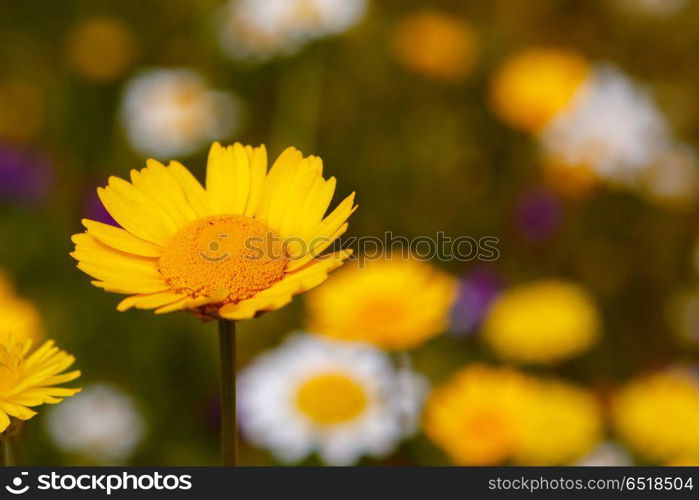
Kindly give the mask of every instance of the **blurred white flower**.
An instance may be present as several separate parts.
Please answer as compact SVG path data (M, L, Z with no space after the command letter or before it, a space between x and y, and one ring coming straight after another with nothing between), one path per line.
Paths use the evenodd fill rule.
M235 59L266 59L276 55L293 53L308 41L343 32L356 24L363 18L367 5L367 0L230 0L218 16L218 35L220 44L225 53Z
M632 458L626 450L618 444L611 442L602 442L587 455L573 465L578 466L605 466L609 467L624 466L629 466L633 465Z
M124 93L121 112L121 117L128 138L133 148L144 154L161 157L170 157L191 154L214 140L224 139L233 134L240 124L240 108L237 100L232 94L210 89L201 75L193 70L185 69L151 69L143 72L132 79L127 85Z
M58 448L67 453L74 453L101 464L119 464L127 460L141 441L145 432L145 421L138 411L131 397L116 388L106 384L95 384L86 388L76 397L65 400L63 404L56 406L49 412L46 422L49 433Z
M566 165L591 167L602 179L627 185L633 185L661 151L665 151L671 142L670 134L663 116L645 91L617 69L603 65L597 67L590 79L581 87L569 108L561 113L544 129L541 139L546 153Z
M651 200L671 208L691 208L699 198L699 166L696 153L691 147L684 145L677 145L660 153L645 172L642 181L642 188L645 195Z
M379 457L389 454L401 439L415 432L427 388L425 378L406 370L397 371L387 354L365 344L332 341L310 335L296 334L278 348L262 355L240 374L238 386L238 405L241 430L250 442L268 449L281 461L295 463L316 450L324 462L331 465L351 465L364 455Z
M678 12L688 4L688 0L616 0L617 5L628 14L637 15L642 15L654 17L668 17Z

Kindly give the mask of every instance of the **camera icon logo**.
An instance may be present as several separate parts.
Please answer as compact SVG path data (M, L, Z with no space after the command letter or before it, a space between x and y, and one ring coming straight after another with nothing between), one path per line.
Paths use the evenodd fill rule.
M7 491L15 495L20 495L26 493L29 489L29 485L23 486L23 477L28 476L28 472L21 472L21 475L16 477L12 480L12 484L5 487Z
M226 239L230 236L227 234L220 234L218 240L214 240L210 241L206 250L202 250L199 254L202 259L208 262L215 263L222 262L229 258L229 253L224 249L221 241Z

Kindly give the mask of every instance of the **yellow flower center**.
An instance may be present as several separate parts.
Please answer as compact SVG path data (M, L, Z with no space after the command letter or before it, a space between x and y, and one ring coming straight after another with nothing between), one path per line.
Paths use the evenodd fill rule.
M209 296L222 290L229 291L224 303L235 302L249 298L273 285L283 277L288 260L283 251L282 241L263 222L241 215L218 215L197 220L182 228L172 239L162 253L159 264L161 274L174 291L194 297Z
M324 374L309 379L300 386L296 395L296 404L299 410L314 423L321 425L329 425L345 423L355 419L363 413L367 406L368 398L364 388L354 380L342 374Z
M477 410L472 414L466 417L463 424L465 432L469 437L470 444L477 453L484 459L486 463L499 461L503 459L511 449L512 437L508 420L496 410L484 409Z

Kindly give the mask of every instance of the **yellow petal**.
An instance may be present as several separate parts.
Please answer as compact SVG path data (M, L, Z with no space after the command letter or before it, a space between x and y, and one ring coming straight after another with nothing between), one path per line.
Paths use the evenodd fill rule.
M143 280L161 280L162 278L158 270L158 260L134 255L121 252L105 245L86 233L73 235L72 239L76 246L75 251L70 254L79 262L78 267L85 272L100 280L111 280L122 281L126 279Z
M120 302L116 309L122 312L135 307L139 309L156 309L173 303L181 300L184 296L180 294L169 292L163 292L149 295L137 295L128 297Z
M129 184L121 179L121 189L124 185L131 186L131 190L116 189L112 186L120 184L111 177L109 186L105 188L98 188L98 195L104 206L117 223L129 232L140 238L163 247L175 233L178 228L169 216Z
M219 313L223 318L234 320L242 320L251 319L255 317L257 313L270 311L280 309L292 301L293 294L282 295L257 299L250 299L234 304L229 304L223 307Z
M233 198L233 214L243 214L246 209L250 188L251 179L249 157L244 148L240 143L236 143L228 149L232 149L233 161L233 177L234 181L232 194Z
M104 244L120 251L146 257L160 257L162 251L161 247L137 237L125 230L114 226L91 220L83 219L82 223L85 227L90 235Z
M250 166L250 190L244 215L251 217L254 216L258 208L267 172L267 152L265 146L263 145L257 148L246 149L249 158Z
M345 223L341 226L333 233L329 235L319 235L307 242L308 253L299 257L289 245L290 255L294 258L288 265L286 271L292 272L305 266L315 259L325 258L321 254L340 237L345 233L348 228L348 223Z
M5 400L0 400L0 411L1 411L13 417L17 418L21 420L28 420L37 414L28 408L18 405L12 404Z
M10 423L10 419L9 417L4 411L0 410L0 434L2 433L9 427Z
M289 195L286 201L286 205L281 211L283 215L276 229L279 235L285 238L291 236L299 236L300 230L306 222L301 219L300 209L307 200L314 195L312 189L318 179L323 180L317 169L307 168L309 169L302 169L297 175L294 184L288 186Z
M163 314L186 309L194 309L204 305L219 303L223 301L230 293L228 290L221 290L216 292L210 296L193 298L188 297L184 297L180 300L169 305L161 307L154 312L157 314Z
M167 168L172 176L179 184L187 200L194 211L199 218L208 216L212 214L207 194L204 188L189 170L180 163L175 161L171 161Z
M299 226L292 231L296 234L304 234L308 233L320 223L328 208L332 200L336 186L336 179L332 177L326 181L322 177L318 177L307 198L298 210L298 216Z
M344 250L324 257L324 259L315 261L297 272L288 274L279 282L268 289L257 294L252 298L224 306L219 312L222 317L235 320L251 319L259 313L278 309L289 303L295 294L301 293L317 286L327 279L328 273L341 265L352 254L352 250Z
M312 182L319 174L322 169L322 163L318 158L310 157L289 163L286 169L280 171L280 178L273 191L270 195L271 199L265 223L283 237L282 223L290 211L295 211L298 207L293 204L299 204L305 199L304 194L307 196Z
M172 219L179 230L198 217L190 205L179 184L166 168L160 163L152 159L147 161L147 167L140 171L132 170L131 175L133 186L140 191Z
M225 148L218 143L214 143L210 151L207 166L206 188L211 209L213 214L242 214L245 210L250 189L250 168L248 156L243 146L237 143Z
M278 196L283 196L285 190L288 186L291 174L301 162L303 158L302 154L294 148L287 148L278 158L274 163L265 180L255 217L269 225L270 211L273 200Z
M128 295L139 294L151 294L169 290L170 286L166 282L161 279L157 280L140 280L128 279L120 281L116 278L106 281L101 281L95 280L90 283L94 286L100 288L108 292Z

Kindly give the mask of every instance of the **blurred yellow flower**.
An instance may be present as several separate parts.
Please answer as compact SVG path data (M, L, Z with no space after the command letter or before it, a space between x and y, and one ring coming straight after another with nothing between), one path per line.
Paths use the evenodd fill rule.
M599 442L602 436L603 419L599 403L590 392L581 388L557 381L544 379L539 381L540 386L534 399L523 413L522 430L513 460L520 465L554 465L569 464L579 459L592 449L595 444Z
M40 318L37 310L31 302L16 296L14 289L8 279L0 272L0 343L7 343L11 335L18 341L28 340L37 341L43 334L40 322Z
M495 368L477 364L462 369L445 384L434 391L427 404L423 424L426 435L445 451L457 465L492 465L510 462L521 464L554 465L572 462L587 453L599 440L601 432L601 414L599 406L592 395L583 390L561 382L535 378L508 368Z
M99 17L94 17L82 21L72 29L67 38L65 46L66 56L71 67L78 75L87 80L97 82L107 82L115 80L126 70L135 57L136 45L131 32L124 24L115 19Z
M32 342L27 339L20 341L11 336L0 344L0 433L4 432L10 424L11 417L23 420L31 419L37 413L29 408L45 404L61 403L62 399L78 393L80 389L59 388L54 386L74 380L80 376L80 371L64 372L74 363L75 358L54 346L53 341L48 341L35 351L30 353Z
M428 77L449 82L460 82L472 72L477 56L477 42L475 34L470 26L465 20L438 10L428 9L411 13L400 20L392 35L392 48L397 61L409 70Z
M389 257L382 260L365 262L364 268L356 265L340 272L324 286L308 295L307 303L309 331L344 340L368 342L387 350L410 349L446 331L449 312L456 295L456 280L428 263Z
M503 293L492 305L485 320L482 334L485 342L503 359L527 363L556 363L587 350L598 338L600 330L600 320L595 303L585 290L575 284L562 281L548 280L519 286Z
M347 220L356 208L353 193L342 201L328 216L324 217L335 191L336 178L324 179L322 159L312 156L306 158L295 148L286 149L267 174L267 154L264 146L255 148L237 143L226 148L215 142L210 151L205 188L177 161L166 166L150 159L145 169L131 172L131 183L112 176L107 187L98 189L98 194L106 209L122 227L118 228L85 219L86 232L72 236L77 248L72 254L81 270L95 278L94 285L107 291L130 295L117 306L121 312L131 308L154 309L157 314L189 309L202 316L236 320L253 318L260 313L277 309L289 303L294 295L320 285L352 252L340 251L319 257L347 228Z
M42 91L36 84L16 78L0 81L0 138L14 142L27 142L35 138L43 126L44 120L44 96Z
M669 462L664 465L671 467L699 467L699 459L694 459L690 457L685 458L683 457Z
M491 465L504 462L514 453L519 430L518 416L526 410L533 382L522 374L505 368L493 368L482 365L471 365L455 374L446 384L434 390L427 403L423 423L425 434L446 452L457 465Z
M648 460L662 463L680 460L699 460L699 383L692 374L677 371L648 375L633 381L617 393L612 404L612 413L615 429L625 442Z
M534 133L538 132L553 118L570 104L579 88L588 78L590 71L589 63L580 55L572 51L553 48L531 48L516 54L507 60L495 75L491 87L491 102L495 112L509 125Z

